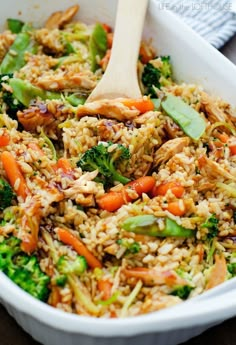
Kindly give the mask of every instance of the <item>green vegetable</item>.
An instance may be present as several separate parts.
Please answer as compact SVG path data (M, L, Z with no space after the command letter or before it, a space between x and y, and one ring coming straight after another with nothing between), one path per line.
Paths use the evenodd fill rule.
M94 28L90 37L89 44L89 48L91 64L91 69L94 73L98 67L97 60L98 57L102 59L106 53L107 49L107 34L103 27L100 23L97 23Z
M83 97L78 97L78 95L74 94L70 94L72 95L68 96L65 98L67 102L69 102L72 106L76 107L80 105L83 105L85 103L86 99L84 97L82 98Z
M164 110L182 129L188 136L197 141L204 133L206 128L205 120L201 117L199 113L186 103L178 97L172 95L168 95L164 101L162 101L161 105Z
M4 272L11 280L24 290L36 298L43 301L47 300L49 293L48 285L50 280L48 276L41 271L38 261L36 256L29 256L22 252L20 246L21 240L15 237L11 237L7 239L0 243L0 270Z
M164 86L170 83L170 78L172 74L172 68L170 62L170 57L168 56L162 56L156 59L161 59L162 65L160 68L156 68L152 62L147 63L144 68L142 76L142 82L146 89L146 94L150 95L155 98L156 96L155 87L159 89L163 86Z
M232 274L233 277L236 276L236 263L230 263L232 264L228 264L227 267L228 270L230 274Z
M9 80L9 84L11 87L13 91L13 96L26 107L28 107L32 101L38 97L42 99L43 100L50 99L48 100L57 99L61 99L61 94L56 92L46 91L40 88L33 85L29 82L28 81L16 78L13 78Z
M5 103L7 113L11 118L16 119L16 115L18 110L22 110L24 107L24 105L15 98L12 92L9 91L4 88L3 84L9 85L9 81L13 78L13 74L11 73L9 74L1 74L0 77L0 84L1 84L0 88L2 101Z
M56 161L57 159L57 152L54 146L52 141L47 137L42 128L41 131L40 135L44 140L44 141L48 146L50 149L52 153L52 159Z
M107 143L101 143L98 145L93 147L85 152L77 163L77 166L81 168L84 171L91 171L98 170L101 178L101 182L108 184L112 184L116 181L125 184L131 180L123 176L116 170L119 165L126 161L130 158L130 154L129 149L119 143L114 150L110 151L110 147L114 144L110 142Z
M25 65L25 54L26 52L35 53L37 48L35 42L32 40L30 31L29 26L25 25L24 26L21 32L17 35L7 54L5 56L0 66L0 69L1 73L13 73L21 68Z
M15 196L15 194L12 189L10 185L4 180L1 177L0 179L0 211L1 211L10 206L11 206L13 200Z
M21 32L23 25L24 27L24 22L21 21L21 20L9 18L7 20L7 25L9 30L13 33L17 34Z
M171 293L171 295L177 296L182 299L187 299L189 295L193 288L192 286L186 285L184 286L176 286L174 290Z
M80 275L85 272L85 271L87 268L87 264L86 259L82 256L77 255L76 259L72 261L72 260L67 259L65 256L61 256L58 261L56 265L57 268L60 273L65 275L69 274L73 274Z
M56 285L60 287L64 287L67 281L67 276L65 275L60 275L56 277L55 280Z
M98 302L96 303L104 306L107 306L112 304L116 302L118 297L119 297L120 293L121 292L117 291L108 299L103 301L103 300L96 301Z
M127 231L133 232L139 234L157 237L171 237L169 236L178 237L187 237L187 238L195 236L195 231L188 229L184 228L176 223L176 222L168 218L159 218L152 215L142 215L138 216L127 218L124 222L121 227ZM162 231L159 224L161 221L165 223L164 229Z
M135 254L139 252L141 248L140 249L140 244L137 242L130 243L125 239L120 239L118 240L117 241L117 245L118 243L121 247L122 246L127 249L126 252L127 254L132 253L130 254Z
M218 234L218 225L219 221L216 217L215 214L213 214L206 220L207 221L200 226L203 228L207 228L209 230L207 236L208 239L211 239L217 236Z
M154 105L154 110L159 110L161 105L161 100L156 98L151 98L151 100Z

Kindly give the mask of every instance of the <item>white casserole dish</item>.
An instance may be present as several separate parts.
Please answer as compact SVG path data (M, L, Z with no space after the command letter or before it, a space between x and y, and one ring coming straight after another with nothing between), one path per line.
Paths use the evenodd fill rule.
M37 340L46 345L89 345L96 344L107 345L111 343L115 345L136 344L175 345L188 339L202 332L211 326L228 318L236 315L236 291L228 292L236 284L235 280L224 284L223 294L217 296L218 288L200 297L163 311L128 319L98 319L67 314L36 300L12 283L7 277L0 273L0 298L2 303L21 326ZM163 10L156 0L151 0L148 12L145 29L145 36L153 38L154 46L158 48L158 53L171 55L174 66L175 77L180 81L184 81L201 84L206 90L223 98L236 106L235 90L236 86L236 67L197 35L177 18L167 11ZM3 29L6 17L19 17L23 20L39 23L44 21L49 14L60 9L64 9L78 1L81 7L78 17L87 22L102 21L112 25L114 22L116 6L116 0L59 0L55 1L45 0L8 0L1 4L0 21Z

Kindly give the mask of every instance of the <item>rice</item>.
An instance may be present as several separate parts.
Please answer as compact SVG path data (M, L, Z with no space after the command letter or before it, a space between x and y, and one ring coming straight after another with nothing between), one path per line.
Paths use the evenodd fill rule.
M202 293L209 288L235 276L236 223L235 184L236 158L232 148L235 142L236 121L232 109L225 101L208 96L201 86L190 84L176 84L169 75L164 85L158 87L156 97L170 94L181 98L204 119L206 130L198 140L186 139L186 135L177 123L160 108L141 112L137 108L124 105L120 99L109 102L109 112L105 102L93 105L74 105L67 100L74 95L82 104L102 76L105 68L100 57L94 73L91 65L89 39L95 26L72 22L51 29L47 26L33 31L31 35L38 45L38 53L26 52L23 66L14 71L14 77L27 81L43 92L58 92L61 96L34 97L27 105L21 105L16 115L11 112L3 94L14 90L7 84L10 77L2 76L0 131L0 154L7 152L11 154L20 172L18 177L12 179L10 171L0 158L0 179L10 183L15 195L8 207L0 207L0 232L2 244L6 238L18 237L24 245L25 237L32 236L36 239L32 250L25 250L29 256L36 255L41 269L49 278L48 294L44 301L50 305L66 312L97 317L127 317L160 310L171 306ZM172 183L178 189L180 185L184 192L178 196L173 188L155 194L154 189L140 193L131 184L125 189L120 181L111 182L103 179L97 168L84 171L79 163L87 152L98 145L108 146L108 154L114 154L122 144L129 153L129 159L117 163L117 172L129 181L148 176L152 177L156 189ZM156 216L159 234L150 237L150 227L145 228L146 233L138 232L138 226L131 231L124 228L124 224L130 217L143 216ZM88 267L81 273L71 271L65 274L60 271L59 261L63 257L73 266L79 256L85 256ZM122 197L123 204L113 211L101 208L101 200L109 191ZM13 51L10 47L16 37L6 30L0 37L0 60ZM178 229L187 229L192 236L177 237L173 235L165 235L167 220ZM81 244L63 241L60 236L60 229L64 230ZM226 275L220 281L214 280L214 271L219 270L219 259ZM142 78L147 63L139 61L141 90L147 91ZM153 67L162 68L163 62L153 54ZM6 135L9 141L2 145L1 140ZM22 193L22 179L26 188ZM170 205L178 209L177 214ZM180 138L177 146L175 138ZM143 100L150 101L145 95ZM216 128L215 122L221 122ZM100 108L96 114L96 106Z

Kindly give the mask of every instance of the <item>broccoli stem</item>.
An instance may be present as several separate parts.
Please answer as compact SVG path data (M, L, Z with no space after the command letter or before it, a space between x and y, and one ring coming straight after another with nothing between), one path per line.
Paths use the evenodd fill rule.
M125 230L139 234L157 237L184 237L189 238L195 236L195 231L185 228L179 225L174 221L168 218L164 219L165 218L159 218L152 215L142 215L138 216L127 218L121 227ZM165 225L164 229L162 230L159 225L160 221L164 221Z

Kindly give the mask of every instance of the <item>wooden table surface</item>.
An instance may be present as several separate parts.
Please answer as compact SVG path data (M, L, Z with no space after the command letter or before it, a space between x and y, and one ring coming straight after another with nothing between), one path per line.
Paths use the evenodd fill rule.
M236 318L229 320L220 325L213 328L207 331L201 335L181 345L212 345L210 344L219 345L236 345ZM40 345L35 341L19 327L16 323L7 313L4 308L0 304L0 345ZM227 56L230 60L236 64L236 35L231 41L226 44L221 50L223 54ZM62 343L57 345L63 345Z

